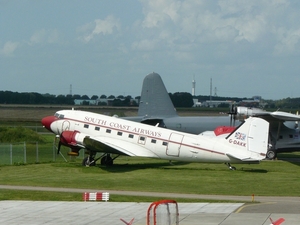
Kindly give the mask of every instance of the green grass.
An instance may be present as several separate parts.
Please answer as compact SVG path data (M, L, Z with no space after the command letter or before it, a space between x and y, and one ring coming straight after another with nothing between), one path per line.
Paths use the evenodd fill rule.
M0 184L30 186L57 187L63 187L104 190L117 190L140 191L200 194L233 195L243 195L250 196L254 194L257 196L300 196L300 181L299 177L300 169L300 163L292 163L284 161L265 161L257 165L242 165L236 164L237 170L235 171L228 170L224 164L186 163L176 162L172 165L165 161L152 159L129 157L120 157L115 161L115 165L111 167L82 167L79 159L74 162L62 163L33 164L16 166L0 166ZM40 193L39 200L51 200L62 199L61 195L66 195L61 193L52 193L49 195ZM30 199L30 191L14 191L17 198L22 198L22 195L29 196L24 199ZM70 199L81 199L81 195L70 193ZM14 198L12 197L3 197L4 190L0 190L0 199ZM130 199L130 196L114 197L115 198L127 199Z

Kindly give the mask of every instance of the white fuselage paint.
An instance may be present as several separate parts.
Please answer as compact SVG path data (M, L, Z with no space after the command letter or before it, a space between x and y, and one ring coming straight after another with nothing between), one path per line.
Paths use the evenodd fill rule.
M51 123L51 129L54 133L59 134L66 130L75 131L79 132L76 136L76 142L82 146L84 138L88 136L91 138L100 140L105 139L114 140L111 144L126 148L122 143L130 143L130 146L137 146L137 149L141 148L149 152L148 157L193 162L227 162L242 163L242 161L228 157L227 154L233 155L237 154L250 158L258 160L262 160L267 149L257 152L248 150L248 144L246 139L242 140L232 134L227 140L226 137L230 134L225 134L218 136L201 134L197 135L170 130L163 128L147 125L122 119L89 112L70 110L64 110L56 112L64 117ZM140 150L128 149L132 156L144 156L144 153L139 154Z

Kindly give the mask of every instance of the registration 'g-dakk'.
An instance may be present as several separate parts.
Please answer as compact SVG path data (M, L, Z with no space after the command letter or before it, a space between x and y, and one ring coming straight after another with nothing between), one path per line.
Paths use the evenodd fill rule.
M42 124L50 131L56 134L59 138L58 152L62 144L71 148L70 154L77 155L80 149L85 149L89 154L83 161L83 165L94 165L95 161L101 158L101 164L113 165L113 160L120 155L156 158L175 161L196 162L203 162L226 163L232 169L236 169L229 164L232 163L257 163L265 158L268 147L268 141L269 123L261 118L250 117L246 121L236 128L230 127L218 127L213 131L207 131L198 135L175 131L164 128L149 125L85 111L69 110L57 111L54 116L49 116L42 119ZM104 153L97 159L96 155L98 151Z

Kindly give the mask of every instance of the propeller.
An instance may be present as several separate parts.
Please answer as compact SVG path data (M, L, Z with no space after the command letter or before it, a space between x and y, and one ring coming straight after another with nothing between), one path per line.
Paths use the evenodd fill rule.
M299 129L298 122L300 121L295 121L295 127L294 125L295 129ZM298 114L298 110L296 113L297 117L299 113Z
M237 113L237 108L233 102L230 107L230 109L228 113L230 116L230 126L235 126L235 122Z

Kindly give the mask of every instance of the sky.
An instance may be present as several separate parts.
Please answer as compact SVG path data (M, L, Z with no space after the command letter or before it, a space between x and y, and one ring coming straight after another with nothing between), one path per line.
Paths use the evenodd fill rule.
M195 95L215 95L225 97L245 97L260 96L264 99L300 98L300 22L300 1L296 0L148 0L90 0L86 1L78 0L0 0L0 91L47 93L57 95L61 94L98 95L108 95L140 96L143 80L148 73L156 72L161 76L169 93L182 92L192 92L192 79L196 82Z

